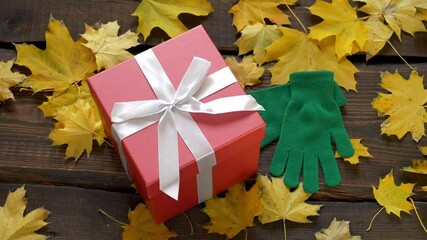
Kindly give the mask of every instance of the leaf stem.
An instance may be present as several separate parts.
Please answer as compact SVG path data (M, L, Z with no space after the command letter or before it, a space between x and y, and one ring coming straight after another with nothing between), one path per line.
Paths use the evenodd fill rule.
M388 39L387 42L391 47L394 51L401 59L411 70L416 70L416 68L412 67L400 54L397 50Z
M294 12L290 7L289 5L285 3L286 6L293 16L298 22L301 26L306 34L308 34L308 32L306 28L302 22L297 16Z
M367 231L369 231L371 228L374 220L381 211L385 209L385 207L382 207L373 217L370 222L369 226L368 227L366 230Z
M287 240L287 236L286 225L286 220L284 217L283 221L284 233L284 240Z
M426 233L427 233L427 230L422 221L417 210L414 202L412 198L409 198L409 199L411 202L414 208L414 210L421 225Z
M190 226L190 235L193 235L194 234L194 230L193 225L188 215L184 212L183 213L183 214L186 218Z
M127 225L127 224L120 221L111 216L107 213L101 209L98 209L98 211L106 216L117 223L123 226Z
M259 0L258 2L258 12L263 23L263 25L267 25L266 24L264 20L264 16L262 14L260 7L261 4Z
M248 238L248 233L247 228L244 228L245 232L245 236L244 240L247 240Z

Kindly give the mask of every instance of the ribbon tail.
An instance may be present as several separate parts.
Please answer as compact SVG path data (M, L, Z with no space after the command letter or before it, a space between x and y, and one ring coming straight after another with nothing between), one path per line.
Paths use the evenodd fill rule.
M182 111L174 111L177 125L177 129L180 135L195 158L197 163L199 172L197 176L198 199L199 203L203 202L213 196L213 184L212 167L216 165L216 158L214 150L203 133L190 114L190 113Z
M172 198L178 200L180 180L179 165L178 137L175 119L170 109L168 109L160 120L158 127L158 144L159 166L159 181L160 189L166 194Z

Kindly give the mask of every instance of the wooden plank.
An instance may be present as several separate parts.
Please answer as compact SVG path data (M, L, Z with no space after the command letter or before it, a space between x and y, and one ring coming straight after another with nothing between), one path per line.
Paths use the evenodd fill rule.
M105 22L117 20L122 27L120 32L124 32L129 29L135 31L137 24L137 18L130 15L137 7L138 1L131 0L115 1L93 0L89 1L83 0L3 0L0 4L0 42L41 42L45 40L44 33L51 13L56 18L64 21L74 39L79 38L84 31L84 23L93 24L98 21ZM237 1L211 0L214 10L208 17L197 17L187 14L180 16L188 28L203 24L207 30L217 47L221 50L238 51L234 43L238 37L235 29L232 25L233 16L227 12ZM402 44L395 38L391 40L402 56L427 56L427 33L417 33L415 39L408 34L402 32ZM313 4L315 0L300 0L297 5L292 7L294 11L307 28L321 21L318 17L311 15L307 7ZM152 45L159 43L168 38L161 30L155 29L145 44ZM292 28L302 29L286 7L282 7L285 13L291 16ZM396 56L395 52L388 46L379 54Z
M98 208L103 210L120 221L128 224L127 213L129 208L134 208L139 202L139 198L136 194L111 192L70 187L26 185L28 202L27 212L42 206L52 212L47 220L49 224L40 232L52 236L56 239L79 239L83 240L112 239L121 239L122 228L110 219L99 213ZM320 216L309 218L314 222L309 224L286 222L287 234L288 239L314 239L314 233L328 226L335 216L338 220L344 220L351 221L351 234L360 235L364 240L377 239L415 239L425 239L426 234L422 229L414 213L410 215L403 213L401 220L397 216L387 215L384 210L376 219L370 232L365 231L371 218L381 208L376 202L333 202L311 201L310 204L321 204ZM185 212L189 220L182 214L170 220L165 223L170 229L178 233L177 240L183 239L204 239L209 240L224 239L224 236L217 234L210 234L202 227L210 222L210 218L200 210L205 206L201 204ZM276 239L283 239L283 221L262 225L256 219L254 227L248 228L248 240L255 239L271 240ZM13 184L0 184L0 205L4 205L4 200L9 191L13 191L21 185ZM426 222L427 203L416 202L416 207ZM245 231L241 231L234 239L244 239ZM191 235L190 225L190 220L195 232Z
M51 118L44 118L41 111L35 107L45 99L40 93L34 96L29 92L24 92L14 89L17 101L0 105L0 182L29 183L72 185L111 190L117 190L128 187L130 183L121 165L119 158L112 148L107 145L100 147L95 146L94 150L89 159L82 157L77 163L72 160L64 160L65 147L50 146L51 142L47 137L53 125ZM321 191L312 198L321 200L334 199L345 199L360 200L373 198L371 184L377 185L379 177L384 176L393 168L397 181L416 182L421 186L427 185L427 179L416 174L406 173L401 170L404 166L409 166L412 159L422 158L415 142L411 140L409 134L402 140L380 136L380 125L383 120L377 117L377 113L371 108L371 102L379 90L380 71L393 71L398 68L406 78L410 71L404 64L379 64L367 65L363 63L356 64L361 72L356 74L358 82L358 93L350 92L346 94L350 102L343 108L343 117L349 133L352 138L364 138L363 142L375 158L370 159L362 158L359 165L351 165L341 160L338 161L344 181L339 187L327 188L322 185ZM276 146L275 142L261 151L259 170L260 174L268 174L268 169ZM427 72L426 63L413 64L418 68L421 75ZM421 193L413 197L419 200L427 200L427 194ZM264 79L267 83L270 76L267 72Z

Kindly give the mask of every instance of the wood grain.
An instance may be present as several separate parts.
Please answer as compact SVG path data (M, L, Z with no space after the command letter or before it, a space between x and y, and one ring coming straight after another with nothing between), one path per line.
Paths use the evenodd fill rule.
M121 222L128 223L127 214L128 208L133 209L140 201L138 195L131 193L123 193L83 189L72 187L67 187L31 185L26 185L28 202L27 212L42 206L51 212L47 220L49 224L39 232L53 237L53 239L74 239L87 240L120 239L123 231L119 224L98 212L100 208ZM384 210L376 219L370 232L365 232L373 215L379 210L380 206L373 202L337 202L311 201L308 203L322 205L319 216L309 218L314 222L307 224L297 223L286 221L287 235L288 239L299 240L314 239L314 233L323 228L327 228L334 217L338 220L351 220L351 235L360 235L365 240L388 239L392 240L411 239L423 239L423 231L415 215L410 215L403 213L400 219L393 215L387 215ZM224 235L210 234L202 227L209 223L210 219L202 210L204 203L186 211L188 218L182 214L164 223L171 229L179 234L176 240L199 239L205 239L216 240L225 239ZM254 227L247 228L248 232L248 240L260 239L269 240L283 239L283 222L279 221L263 225L256 220ZM13 191L21 185L13 184L0 184L0 199L4 199L9 191ZM427 212L427 204L423 202L415 202L419 212ZM244 239L244 230L237 235L234 239ZM190 220L195 232L191 234L191 229Z

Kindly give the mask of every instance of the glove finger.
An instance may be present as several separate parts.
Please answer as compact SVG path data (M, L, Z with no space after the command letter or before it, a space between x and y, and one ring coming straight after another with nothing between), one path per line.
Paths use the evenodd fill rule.
M288 186L292 188L298 186L300 181L300 176L302 167L303 159L303 152L298 150L290 150L289 156L288 163L286 167L284 178L284 183Z
M281 148L278 146L274 154L272 162L270 166L270 174L275 177L279 177L282 176L285 170L286 164L288 160L289 154L289 150L287 149Z
M306 192L310 193L314 193L318 191L319 190L318 171L318 158L316 154L311 152L305 152L304 156L303 169L303 187Z
M342 127L331 130L331 134L332 138L335 143L338 153L343 157L351 157L354 153L354 149L350 141L349 137L345 128Z
M329 186L337 186L341 181L341 177L337 163L332 152L333 151L324 151L319 153L319 157L326 185Z

